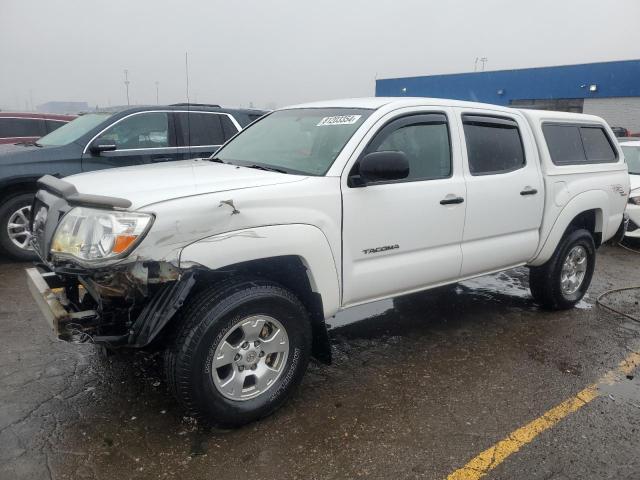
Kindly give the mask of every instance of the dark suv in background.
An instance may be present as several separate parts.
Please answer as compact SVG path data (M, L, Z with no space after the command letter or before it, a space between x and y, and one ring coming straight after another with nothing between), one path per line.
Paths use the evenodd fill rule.
M221 108L216 105L186 104L176 104L168 106L138 107L124 110L114 113L91 113L83 115L31 144L5 145L0 146L0 248L15 259L27 260L35 257L29 246L28 218L37 180L46 174L62 177L83 172L107 168L154 163L210 156L225 142L243 128L267 112L259 110Z
M32 142L64 125L77 117L74 115L65 115L41 113L23 112L0 112L0 144L4 144L27 143Z

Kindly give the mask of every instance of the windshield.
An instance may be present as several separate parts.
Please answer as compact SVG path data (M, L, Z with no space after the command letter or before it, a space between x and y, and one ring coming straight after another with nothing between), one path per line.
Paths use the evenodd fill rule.
M640 146L621 146L628 166L629 173L632 174L640 175Z
M372 111L364 109L297 109L277 111L258 121L238 135L215 154L215 158L227 163L243 165L257 165L274 168L290 173L299 173L311 175L324 175L328 170L344 146Z
M83 115L55 130L37 141L37 145L48 146L60 146L70 144L78 139L112 115L111 113L96 113Z

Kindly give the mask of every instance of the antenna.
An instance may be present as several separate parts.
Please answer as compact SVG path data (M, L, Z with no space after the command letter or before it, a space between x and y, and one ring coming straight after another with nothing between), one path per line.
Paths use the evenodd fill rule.
M155 81L156 93L156 104L159 105L159 81Z
M191 159L191 143L190 136L191 138L190 123L190 112L189 83L189 79L188 56L188 52L185 52L185 64L186 86L187 113L187 128L188 132L187 139L187 145L189 148L189 156Z
M128 107L130 105L129 90L129 86L130 82L128 79L128 71L126 68L124 71L124 78L125 78L124 82L126 89L126 93L127 103Z
M185 64L186 84L186 98L188 104L190 102L189 93L189 73L188 56L188 52L185 52Z

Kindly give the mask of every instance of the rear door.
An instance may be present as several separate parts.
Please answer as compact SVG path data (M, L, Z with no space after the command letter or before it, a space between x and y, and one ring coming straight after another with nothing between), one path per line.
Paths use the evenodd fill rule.
M84 171L133 165L147 164L177 160L178 153L173 122L173 117L169 112L159 111L136 112L118 120L98 134L85 148L82 162ZM93 141L102 139L115 143L117 147L115 151L102 152L98 154L91 153L89 146Z
M466 216L462 244L463 263L461 273L462 277L485 273L524 263L532 257L537 249L544 205L543 183L538 155L533 137L524 118L517 114L512 115L482 110L457 109L463 144L464 166L467 194Z
M175 113L178 136L178 144L180 155L180 159L199 158L203 158L208 157L215 153L221 145L238 132L240 128L238 124L227 113L205 112L177 112Z

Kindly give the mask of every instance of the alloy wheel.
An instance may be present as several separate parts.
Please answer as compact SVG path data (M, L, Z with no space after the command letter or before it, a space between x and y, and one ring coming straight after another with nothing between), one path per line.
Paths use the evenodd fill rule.
M218 391L225 397L232 400L243 401L257 397L273 386L281 375L285 367L289 351L289 340L284 326L274 318L264 315L257 315L243 319L230 329L216 348L212 361L211 371L214 383Z
M29 224L29 219L31 207L29 206L23 206L9 216L7 227L8 236L11 242L17 247L23 250L32 250L29 244L30 237Z
M561 272L561 288L564 295L571 295L578 291L582 284L586 274L588 263L588 258L586 249L580 245L576 245L568 253L563 264Z

